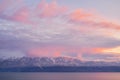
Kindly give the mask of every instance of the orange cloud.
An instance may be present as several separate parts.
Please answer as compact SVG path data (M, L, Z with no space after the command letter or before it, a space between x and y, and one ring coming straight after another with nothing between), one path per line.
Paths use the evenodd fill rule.
M84 54L84 53L93 54L102 54L104 50L109 49L107 48L101 48L93 47L95 48L90 47L86 48L88 47L84 48L80 48L80 52Z
M114 48L110 48L103 51L103 52L110 53L120 54L120 47L116 47Z

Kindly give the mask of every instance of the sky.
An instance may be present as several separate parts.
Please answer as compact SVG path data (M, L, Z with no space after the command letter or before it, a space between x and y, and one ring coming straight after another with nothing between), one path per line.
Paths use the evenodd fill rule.
M27 56L28 57L57 57L61 56L77 58L84 61L105 61L109 62L113 61L118 62L120 61L120 16L120 8L119 10L120 4L119 6L120 1L118 0L0 0L0 58L19 57Z

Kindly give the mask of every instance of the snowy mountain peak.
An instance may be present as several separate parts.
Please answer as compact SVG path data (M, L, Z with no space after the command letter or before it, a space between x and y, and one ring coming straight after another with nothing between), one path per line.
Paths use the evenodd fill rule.
M65 57L52 57L54 58L50 57L38 57L34 58L26 57L23 57L19 58L14 58L4 59L0 59L0 65L1 69L3 66L4 68L7 67L37 67L52 66L120 66L120 65L119 61L118 63L116 62L112 63L114 62L98 62L90 61L84 62L80 60L75 58Z

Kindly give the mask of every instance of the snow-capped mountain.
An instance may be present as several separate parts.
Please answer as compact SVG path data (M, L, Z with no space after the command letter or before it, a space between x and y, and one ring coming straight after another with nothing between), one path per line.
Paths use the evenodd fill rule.
M88 61L84 62L86 61L82 61L80 60L75 58L65 57L55 57L51 58L47 57L35 58L25 57L21 57L23 58L14 58L4 59L0 59L0 68L15 67L37 67L52 66L77 66L75 67L84 66L120 66L120 62L102 62Z

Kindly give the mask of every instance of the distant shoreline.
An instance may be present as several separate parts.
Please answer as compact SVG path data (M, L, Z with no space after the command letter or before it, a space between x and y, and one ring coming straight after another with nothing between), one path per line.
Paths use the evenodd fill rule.
M43 68L39 67L19 67L5 68L0 68L0 72L120 72L120 66L93 66L87 67L89 66L75 67L71 67L67 66L69 67L65 66L53 66L49 67L41 67Z

